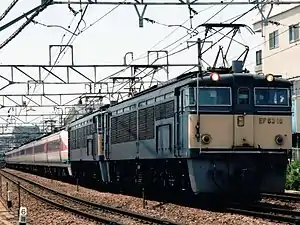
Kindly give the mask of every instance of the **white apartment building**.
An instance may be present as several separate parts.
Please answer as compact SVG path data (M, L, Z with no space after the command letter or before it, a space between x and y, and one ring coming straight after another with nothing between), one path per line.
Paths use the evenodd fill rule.
M285 78L297 78L294 82L293 103L293 132L300 132L300 69L299 71L300 63L300 37L299 33L300 19L300 5L274 5L268 20L268 24L262 24L260 13L254 21L253 28L257 35L262 35L259 48L256 52L256 60L255 73L265 73L263 74L271 73L281 75ZM265 13L267 16L270 6L265 8Z
M299 58L300 56L299 34L300 12L300 5L296 6L274 5L274 8L271 12L267 25L262 26L260 14L253 25L254 31L258 34L256 35L262 34L262 39L260 49L256 51L256 65L255 70L258 74L259 72L268 73L279 74L286 78L292 78L290 77L300 76L299 66L300 62ZM268 14L268 9L266 7L265 14Z

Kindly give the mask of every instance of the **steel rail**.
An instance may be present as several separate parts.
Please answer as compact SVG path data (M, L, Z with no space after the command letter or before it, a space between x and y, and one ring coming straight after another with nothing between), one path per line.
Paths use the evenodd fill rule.
M282 200L299 201L300 203L300 195L298 194L288 193L276 194L266 193L262 193L261 196L266 198L270 198Z
M12 173L5 170L1 170L1 174L3 175L3 172L15 177L28 183L41 188L58 195L86 205L106 211L112 213L116 213L125 216L130 217L134 219L138 219L147 222L155 223L156 224L175 225L179 225L181 224L175 222L163 219L159 219L157 218L144 215L131 211L114 207L106 205L88 201L81 198L76 197L68 195L59 191L53 189L40 184L31 180L29 180L18 175Z
M21 185L20 184L20 188L27 192L36 198L40 199L40 200L50 204L67 211L71 212L89 219L92 219L98 222L100 222L105 224L118 225L122 225L116 221L108 219L86 212L82 211L79 209L73 208L68 206L64 204L59 203L52 200L44 197L36 193ZM1 173L1 175L15 184L18 185L18 182ZM14 176L13 174L10 175Z
M273 207L269 206L261 205L249 205L233 204L229 207L226 207L226 211L239 214L245 215L262 218L281 222L285 222L297 224L300 222L300 211L296 211L287 209Z

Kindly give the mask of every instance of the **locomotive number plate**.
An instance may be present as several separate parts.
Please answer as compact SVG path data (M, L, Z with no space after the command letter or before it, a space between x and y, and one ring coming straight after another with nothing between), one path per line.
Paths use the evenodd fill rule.
M279 117L260 117L259 120L259 124L283 124L283 119Z

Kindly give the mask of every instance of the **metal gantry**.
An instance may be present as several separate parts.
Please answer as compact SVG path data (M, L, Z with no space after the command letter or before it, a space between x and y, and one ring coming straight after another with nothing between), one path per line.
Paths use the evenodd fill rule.
M57 126L63 125L65 121L70 121L73 116L79 116L96 109L105 103L103 102L119 101L133 96L137 93L158 83L169 80L169 67L193 67L197 64L169 64L168 51L149 51L147 55L147 64L132 64L133 57L133 53L129 52L125 55L123 64L97 65L76 65L73 60L70 65L53 65L49 58L49 64L41 65L6 65L0 64L0 125L6 126L5 129L23 124L40 126L48 120L59 117ZM109 77L104 70L109 68L114 70ZM156 53L156 57L151 62L150 53ZM73 88L76 91L70 91L67 87ZM47 81L43 78L47 74ZM38 121L37 117L43 119ZM49 50L54 47L50 46ZM71 56L73 59L73 51ZM40 90L35 88L40 87Z

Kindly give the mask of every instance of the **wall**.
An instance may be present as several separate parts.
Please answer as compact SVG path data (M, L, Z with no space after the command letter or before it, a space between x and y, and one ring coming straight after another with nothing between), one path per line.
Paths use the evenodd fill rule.
M266 26L265 25L263 31L264 37L261 38L264 43L261 47L262 51L262 69L263 73L270 73L283 75L284 78L287 78L296 76L300 76L300 73L298 67L299 62L300 50L299 41L292 43L289 42L289 26L293 24L300 23L300 7L296 7L285 12L272 17L271 16L269 20L278 22L282 25L274 25L270 23ZM279 36L279 47L271 50L269 48L269 33L278 30ZM259 23L254 24L254 28L257 32L259 29Z

